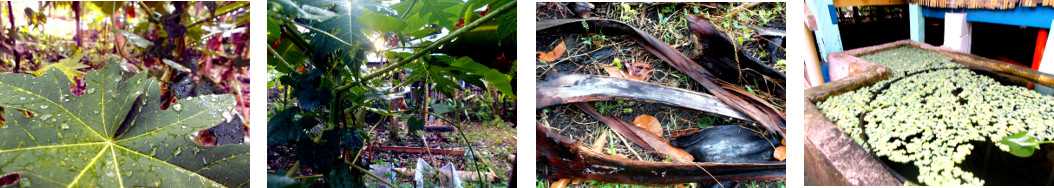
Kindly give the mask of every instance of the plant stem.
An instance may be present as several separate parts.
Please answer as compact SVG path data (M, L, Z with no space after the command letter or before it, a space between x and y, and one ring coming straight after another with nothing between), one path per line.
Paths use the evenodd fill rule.
M325 176L323 175L319 174L317 175L302 176L294 177L293 179L301 180L304 179L321 178Z
M350 47L354 47L356 46L349 43L330 33L313 27L306 25L300 23L287 21L287 22L292 23L299 26L306 28L313 31L318 32L327 36L334 39L339 42Z
M396 63L387 66L382 69L372 73L354 82L339 86L333 90L334 93L341 92L355 86L370 80L392 71L421 57L429 54L440 46L449 42L455 38L476 28L488 21L515 8L517 3L511 2L496 9L492 10L493 12L458 29L443 37L421 50L411 55L410 57L403 59Z
M300 164L300 162L298 161L294 163L292 167L288 170L284 176L289 177L291 177L297 174L299 170Z
M390 187L398 187L393 184L372 173L367 170L366 170L351 162L346 161L344 162L351 166L351 168L356 169L381 182L389 186Z
M270 52L275 56L276 56L280 63L281 63L288 68L293 69L295 69L296 68L292 66L286 61L285 61L283 57L273 49L270 45L266 45L267 48L269 52Z

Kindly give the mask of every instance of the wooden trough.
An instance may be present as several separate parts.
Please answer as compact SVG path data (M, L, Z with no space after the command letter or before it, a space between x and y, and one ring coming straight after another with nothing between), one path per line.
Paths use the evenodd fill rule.
M970 54L961 53L910 40L902 40L894 42L829 54L828 58L832 68L841 68L847 71L848 75L842 79L810 88L805 91L805 134L805 185L903 185L902 181L896 178L895 172L890 171L877 159L873 157L821 113L815 104L831 97L872 85L891 76L891 70L886 67L857 58L905 46L910 46L951 57L953 62L972 67L985 68L1008 73L1026 78L1030 78L1032 82L1045 85L1054 85L1054 75L1041 73L1030 69Z

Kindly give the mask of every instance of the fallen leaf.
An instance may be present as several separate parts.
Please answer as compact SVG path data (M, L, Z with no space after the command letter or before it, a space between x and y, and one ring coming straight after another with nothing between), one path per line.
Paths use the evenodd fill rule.
M551 51L546 53L547 52L536 52L539 61L543 61L550 62L555 61L560 57L562 56L566 49L565 43L561 40L559 44Z
M567 186L571 181L571 179L570 179L564 178L566 179L561 179L552 183L550 187L551 188L563 188Z
M662 130L661 123L654 117L650 115L638 115L633 122L634 125L643 129L653 134L658 137L662 137L664 135Z
M602 66L601 68L607 72L609 76L617 78L627 78L627 75L619 69L617 67L611 66Z
M593 145L591 149L594 151L599 152L601 152L603 148L606 144L607 138L609 134L609 131L603 131L603 132L596 140Z
M643 81L647 80L650 76L652 66L650 64L642 62L636 62L629 66L627 67L627 71L631 78L638 80Z
M785 146L780 146L778 147L777 147L773 155L774 157L780 161L784 161L786 158L786 150Z
M570 184L571 185L575 185L583 183L587 180L586 179L580 178L574 178Z

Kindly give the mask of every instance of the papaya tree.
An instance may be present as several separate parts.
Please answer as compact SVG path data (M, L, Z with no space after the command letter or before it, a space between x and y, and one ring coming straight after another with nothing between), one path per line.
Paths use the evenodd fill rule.
M336 187L355 187L364 185L365 178L391 185L396 184L369 172L369 162L361 160L364 146L379 136L368 134L369 113L406 121L405 136L416 137L429 119L436 118L457 127L460 140L467 140L460 124L445 117L445 113L481 108L481 105L460 105L458 109L430 100L428 93L435 91L447 97L458 96L467 85L484 88L507 99L515 99L512 79L515 72L515 2L510 0L449 0L427 1L409 0L386 6L373 1L271 0L268 4L267 25L269 88L275 96L269 98L268 148L290 148L295 156L291 165L283 165L267 177L270 186L292 186L319 182ZM423 87L421 99L413 99L409 106L404 102L412 84ZM311 169L314 175L301 174L301 168ZM485 162L473 161L475 167L486 167Z

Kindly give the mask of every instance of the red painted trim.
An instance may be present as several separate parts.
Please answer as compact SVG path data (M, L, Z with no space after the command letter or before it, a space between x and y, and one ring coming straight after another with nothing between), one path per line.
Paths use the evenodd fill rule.
M1031 69L1036 70L1038 70L1041 61L1043 57L1043 54L1047 40L1048 33L1048 29L1040 29L1038 32L1037 37L1036 44L1033 61L1032 64Z

